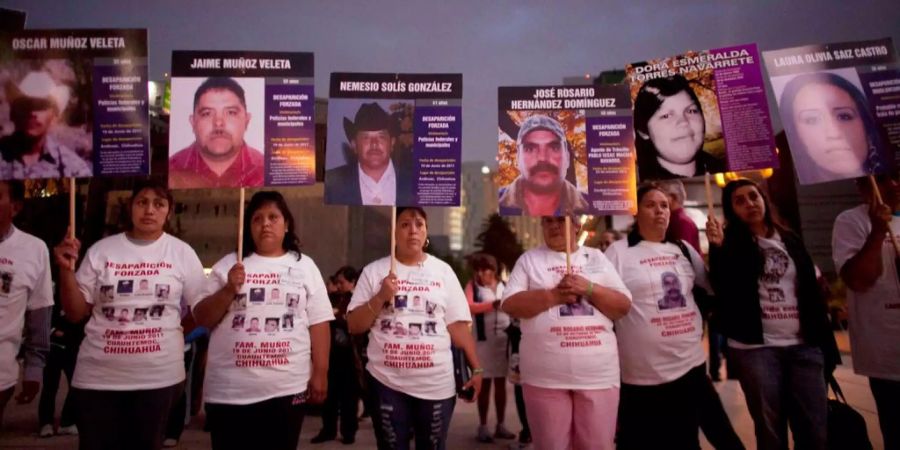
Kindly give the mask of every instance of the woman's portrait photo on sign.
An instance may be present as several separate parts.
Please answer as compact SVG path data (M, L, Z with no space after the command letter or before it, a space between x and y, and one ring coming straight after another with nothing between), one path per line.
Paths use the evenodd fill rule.
M649 79L641 84L634 98L634 124L638 171L640 180L666 179L699 176L707 172L712 173L724 172L726 167L724 146L715 95L711 87L704 87L700 81L689 80L680 74L666 77ZM712 101L702 101L697 91L706 90ZM713 147L718 151L712 152Z
M174 189L236 187L258 187L264 184L265 79L259 78L211 77L207 78L174 77L171 82L171 99L169 169L169 186Z
M772 78L772 85L778 102L781 118L790 146L791 155L801 184L811 184L858 177L886 172L892 168L893 157L882 131L872 115L855 68L846 68Z
M502 112L499 126L499 169L497 182L499 186L499 208L502 215L556 216L571 213L587 213L590 209L587 193L587 180L585 118L583 110L560 110L556 111L512 111Z
M409 206L415 203L414 188L413 129L414 105L412 100L394 99L381 99L377 100L336 98L330 100L327 145L325 168L325 199L328 204L363 205L386 205Z
M91 86L92 61L88 58L73 61L62 59L30 60L16 60L0 63L0 83L2 90L0 97L0 179L34 179L39 178L90 177L93 173L93 130Z

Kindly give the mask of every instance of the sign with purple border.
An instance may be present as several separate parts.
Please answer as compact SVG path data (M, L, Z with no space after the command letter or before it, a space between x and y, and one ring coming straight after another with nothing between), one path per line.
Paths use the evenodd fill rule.
M194 188L299 186L315 184L314 62L312 53L239 51L174 51L173 55L170 129L169 186L175 189Z
M641 180L680 178L727 171L742 171L779 167L758 51L755 43L688 53L670 57L634 63L626 66L626 82L630 83L633 103L638 172Z
M147 57L147 30L125 29L92 29L88 30L29 30L0 33L0 73L7 79L5 100L9 109L8 121L1 123L0 152L0 179L20 179L105 176L132 176L149 174L149 129Z
M577 86L499 87L499 103L498 192L499 210L502 215L559 216L569 214L632 214L636 212L636 192L631 102L627 85Z
M804 185L889 172L895 167L900 149L900 66L891 38L879 40L812 45L762 52L776 99L799 181Z
M418 206L459 206L462 144L462 74L409 74L331 73L325 172L325 200L327 204Z

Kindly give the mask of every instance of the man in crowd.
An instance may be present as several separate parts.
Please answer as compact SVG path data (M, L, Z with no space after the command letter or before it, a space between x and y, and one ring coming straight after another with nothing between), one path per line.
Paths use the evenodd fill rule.
M877 183L883 202L878 202L869 177L859 178L856 183L866 203L843 212L836 218L833 230L832 245L835 266L847 287L851 343L854 371L869 378L870 387L874 397L886 450L900 450L900 375L900 293L898 259L892 240L900 233L900 220L895 216L900 210L898 172L877 176Z
M19 181L0 181L0 281L0 371L0 425L6 404L12 398L19 376L19 365L16 359L21 347L24 354L24 377L21 390L16 399L20 404L31 402L39 392L43 369L50 349L50 326L53 301L48 249L41 240L16 228L12 222L22 207L24 200L24 184Z

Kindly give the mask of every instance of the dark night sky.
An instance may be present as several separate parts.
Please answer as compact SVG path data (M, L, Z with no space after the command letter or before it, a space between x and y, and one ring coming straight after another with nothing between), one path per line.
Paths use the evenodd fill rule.
M663 0L624 2L575 1L545 2L462 0L439 2L426 0L330 1L140 0L2 0L0 6L28 11L28 28L149 28L151 79L160 79L169 68L172 49L314 51L316 60L316 95L326 98L330 71L403 72L462 72L464 76L464 160L493 162L497 143L497 86L560 84L563 77L623 68L628 63L690 51L754 42L763 50L818 43L891 37L900 43L900 9L896 0L848 1L822 0L701 2Z

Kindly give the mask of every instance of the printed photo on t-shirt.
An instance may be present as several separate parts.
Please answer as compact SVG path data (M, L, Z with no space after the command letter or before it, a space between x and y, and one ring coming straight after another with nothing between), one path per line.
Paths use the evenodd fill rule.
M114 293L115 285L102 285L99 290L100 294L100 299L99 297L101 303L108 303L114 301Z
M414 295L412 301L412 308L415 309L421 309L423 306L423 302L421 296L417 295Z
M237 314L233 316L232 321L232 329L235 331L239 331L243 329L245 321L245 316L242 314Z
M273 333L278 331L279 327L279 318L270 318L265 318L265 332L269 333Z
M120 324L124 324L130 322L130 313L129 309L124 308L119 310L118 319L117 319Z
M410 323L408 329L408 335L411 337L418 337L422 336L422 324L420 323Z
M138 289L137 294L140 295L148 295L151 293L150 288L149 280L147 279L141 279L138 283Z
M249 333L256 333L261 332L260 323L260 321L258 317L254 317L250 319L250 323L247 329L245 330Z
M130 278L125 280L119 280L117 284L117 291L116 289L117 294L125 294L129 295L132 294L134 287L134 282Z
M7 295L11 293L11 286L13 279L13 273L4 271L0 271L0 294Z
M270 300L274 301L281 300L280 289L278 288L273 288L270 293Z
M383 333L387 333L389 334L392 330L392 320L390 319L381 319L380 322L379 331Z
M670 309L686 307L688 302L682 292L681 282L677 274L670 272L663 272L661 276L662 289L664 294L662 298L658 300L658 310L662 311Z
M407 332L405 327L402 322L396 321L395 320L392 327L394 336L403 337L407 336Z
M288 309L289 308L296 308L299 304L299 294L291 293L287 294L286 295L286 300Z
M761 281L766 284L779 284L786 273L789 266L789 256L781 250L776 248L767 247L762 249L763 256L765 261L764 270L761 276Z
M151 320L161 318L164 311L165 306L163 305L155 305L150 308L149 315Z
M426 313L428 317L434 317L436 308L437 308L437 304L433 302L427 301L426 300L426 305L425 307Z
M110 321L114 321L115 319L115 312L114 308L110 307L103 307L102 306L101 311L105 319Z
M235 295L232 302L232 311L244 311L247 307L247 293L241 293Z
M158 301L163 301L168 300L170 291L170 286L167 284L155 284L155 295Z
M782 288L774 287L767 288L769 302L776 303L785 302L785 294Z
M425 326L424 331L425 335L433 336L438 334L437 333L436 328L437 322L433 321L427 321L429 322L425 322Z
M138 323L140 323L144 321L147 317L148 308L138 308L134 309L133 322Z
M284 314L282 317L282 329L288 331L293 330L294 326L294 315L292 314Z
M578 301L574 303L561 305L559 306L558 311L559 317L571 317L594 316L594 308L583 297L579 297Z
M408 302L408 296L406 295L395 295L394 300L394 308L397 310L402 310L407 308Z
M251 288L249 292L249 298L250 302L255 303L261 303L265 302L266 298L265 293L265 288Z

